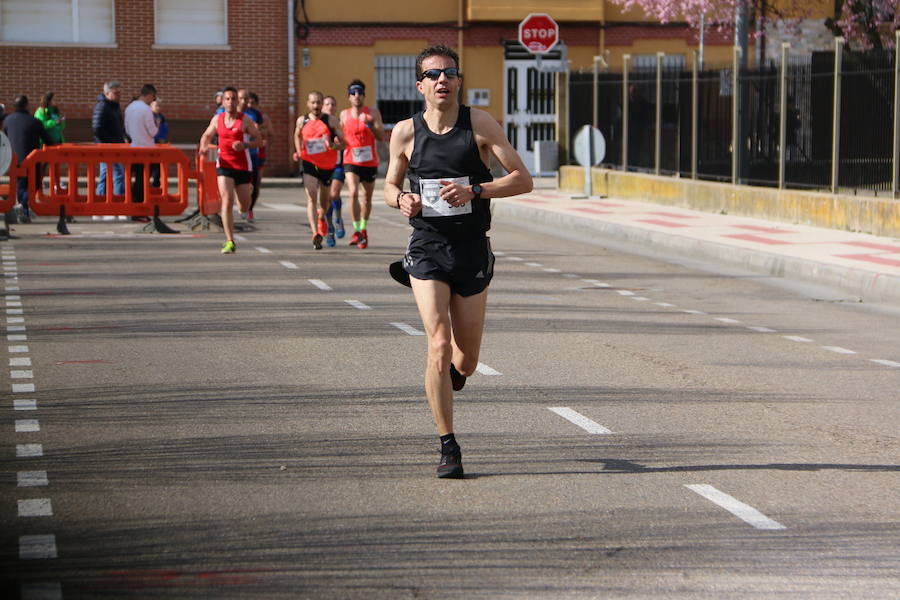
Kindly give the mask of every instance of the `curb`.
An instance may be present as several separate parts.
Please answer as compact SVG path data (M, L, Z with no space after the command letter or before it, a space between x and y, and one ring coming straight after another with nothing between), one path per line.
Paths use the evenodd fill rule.
M507 218L522 226L534 226L549 234L565 237L560 231L589 234L586 241L602 245L597 233L610 239L637 246L665 249L683 258L708 260L775 277L794 279L831 287L855 295L861 302L900 304L900 278L849 267L844 267L793 257L780 256L763 251L743 248L625 225L609 223L582 216L534 208L513 203L493 200L493 216Z

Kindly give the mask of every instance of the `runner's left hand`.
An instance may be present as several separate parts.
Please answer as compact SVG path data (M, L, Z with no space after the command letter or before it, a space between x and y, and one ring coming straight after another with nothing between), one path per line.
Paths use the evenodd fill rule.
M462 206L473 199L474 195L468 187L458 183L454 183L448 180L441 180L440 182L443 186L440 191L440 197L450 205L456 207Z

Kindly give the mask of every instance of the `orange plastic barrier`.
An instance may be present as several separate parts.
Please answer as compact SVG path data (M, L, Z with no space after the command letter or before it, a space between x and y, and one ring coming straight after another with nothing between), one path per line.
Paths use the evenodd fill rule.
M188 180L198 176L187 156L180 150L168 145L160 145L150 148L138 148L123 144L98 144L92 145L60 144L33 151L20 165L18 175L28 177L29 208L37 214L47 216L65 215L70 216L111 215L138 216L180 215L188 207ZM131 165L143 164L143 201L134 203L130 183ZM113 164L123 165L125 177L124 195L115 194L113 175ZM100 163L107 163L105 195L95 194ZM160 187L150 186L150 165L160 165ZM177 194L169 194L169 168L176 170ZM38 164L46 165L48 171L43 186L37 176ZM80 188L79 175L86 176L86 184Z
M204 216L220 213L221 203L218 188L217 176L215 162L216 146L211 145L209 152L205 155L198 152L196 162L196 169L198 174L197 183L197 188L198 192L197 196L199 213Z
M7 174L10 180L5 184L0 184L0 213L6 213L14 207L17 201L16 194L16 177L18 170L16 165L17 159L15 153L12 153L10 165Z

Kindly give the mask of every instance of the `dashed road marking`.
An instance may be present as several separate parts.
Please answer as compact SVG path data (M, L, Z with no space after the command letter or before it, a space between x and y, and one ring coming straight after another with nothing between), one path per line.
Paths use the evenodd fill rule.
M57 558L57 551L55 535L27 535L19 537L19 557L24 560Z
M31 393L35 392L35 384L31 383L29 384L12 384L12 393Z
M777 331L766 327L755 326L751 326L747 329L757 332L762 333L774 333Z
M523 261L524 259L514 256L510 256L505 258L510 261L517 261L515 262Z
M259 252L265 254L272 254L272 251L264 247L258 246L254 248Z
M323 281L318 279L309 279L308 281L313 285L319 289L325 291L334 291L331 287Z
M676 305L670 303L662 302L653 303L658 306L670 308L674 308Z
M16 454L17 458L22 458L43 457L43 451L42 444L16 444Z
M634 292L627 290L616 290L617 293L623 296L634 296L635 294Z
M499 376L503 374L483 363L479 362L476 367L476 371L484 375L493 376Z
M372 308L364 303L357 300L351 300L349 299L344 301L351 306L360 310L372 310Z
M884 359L869 359L870 361L886 366L896 368L900 368L900 362L893 361Z
M540 263L534 262L526 262L525 265L531 267L540 267L544 266Z
M401 322L390 322L391 325L412 336L421 336L425 335L425 333L405 323Z
M62 592L60 583L27 583L21 585L20 592L21 600L62 600Z
M684 309L681 311L688 314L697 315L704 315L708 313L706 313L702 311L690 309Z
M53 516L51 500L48 498L37 498L35 499L22 499L18 500L18 517L32 517Z
M17 487L40 487L48 485L48 477L46 471L19 471L17 474Z
M545 272L552 273L560 273L561 271L560 269L554 268L545 268L543 269Z
M14 357L9 359L9 366L14 367L12 366L25 367L32 366L31 359L26 357Z
M607 435L614 432L570 408L566 407L548 407L549 410L555 413L592 434Z
M33 371L29 370L10 370L10 379L33 379L34 375L33 376Z
M15 421L15 433L27 433L36 432L40 431L39 421L36 419L20 419Z
M710 485L704 484L685 484L687 488L726 510L756 528L764 530L777 530L786 529L785 526L769 518L751 506L740 501Z
M37 409L37 404L35 399L14 399L13 404L14 410L19 411L29 411Z
M714 318L714 319L723 323L730 324L737 324L741 323L741 321L734 319L722 317L717 317L719 318Z
M8 353L28 353L29 349L27 345L14 345L12 346L8 346Z
M788 340L802 343L806 343L813 342L813 340L805 337L797 336L789 335L791 336L782 336L783 338Z
M279 265L280 264L286 268L291 269L298 269L299 267L295 264L291 262L287 261L279 261Z
M639 296L632 296L631 299L637 301L643 302L650 301L650 298Z
M821 346L825 349L836 353L849 355L852 354L857 354L857 352L842 347L834 346Z

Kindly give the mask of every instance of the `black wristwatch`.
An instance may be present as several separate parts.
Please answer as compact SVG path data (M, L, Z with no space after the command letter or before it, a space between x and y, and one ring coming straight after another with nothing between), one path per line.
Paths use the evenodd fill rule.
M473 184L471 187L472 193L474 194L474 198L472 199L480 199L483 190L481 185L479 184Z

